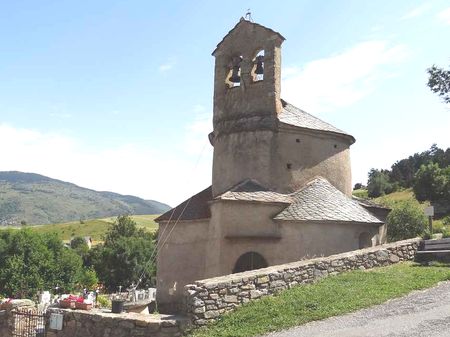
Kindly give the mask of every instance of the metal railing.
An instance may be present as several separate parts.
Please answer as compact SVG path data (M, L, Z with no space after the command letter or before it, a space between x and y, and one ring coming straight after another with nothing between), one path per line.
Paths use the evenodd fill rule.
M13 326L12 337L46 337L46 326L45 313L33 308L20 308L12 311L13 319Z

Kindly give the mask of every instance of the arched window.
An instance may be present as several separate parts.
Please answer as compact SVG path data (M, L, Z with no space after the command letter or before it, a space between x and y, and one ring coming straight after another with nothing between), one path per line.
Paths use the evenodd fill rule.
M252 74L253 81L256 82L264 80L264 65L265 67L264 60L264 50L260 50L256 55L254 59L253 60L253 66L251 74Z
M364 232L359 235L359 249L368 248L368 247L372 247L372 237L368 232Z
M241 74L241 64L243 59L242 56L233 56L229 64L229 70L226 77L225 81L229 88L240 86Z
M233 273L237 273L251 270L264 268L268 266L268 265L266 261L263 256L258 253L254 252L247 252L239 257L237 261L233 270Z

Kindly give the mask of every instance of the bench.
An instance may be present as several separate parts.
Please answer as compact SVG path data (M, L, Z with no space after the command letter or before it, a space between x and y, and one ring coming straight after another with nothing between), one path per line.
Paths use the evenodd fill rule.
M431 240L426 240L422 241L417 252L417 256L422 256L422 257L426 256L428 258L435 257L437 258L450 257L450 238L443 239Z

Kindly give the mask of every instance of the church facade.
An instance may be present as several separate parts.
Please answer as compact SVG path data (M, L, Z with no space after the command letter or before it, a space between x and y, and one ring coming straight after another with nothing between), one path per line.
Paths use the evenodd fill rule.
M156 219L159 224L159 240L162 244L157 258L157 299L161 312L177 311L181 304L184 286L197 280L320 256L325 256L381 244L386 241L386 227L384 223L388 210L369 203L352 198L350 147L355 141L352 136L281 99L281 48L284 38L278 33L261 25L243 19L226 35L213 52L215 58L213 131L208 136L214 149L212 185Z

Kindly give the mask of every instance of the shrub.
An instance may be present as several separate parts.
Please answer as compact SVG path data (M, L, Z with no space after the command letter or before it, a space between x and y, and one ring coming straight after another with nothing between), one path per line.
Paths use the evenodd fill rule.
M422 210L417 202L409 201L405 201L395 205L393 209L387 217L388 231L388 237L389 241L396 241L416 237L423 234L427 227L427 219Z
M450 216L446 216L442 218L442 222L444 226L450 226Z
M427 240L431 239L432 236L430 231L428 230L430 229L425 229L421 236L421 237L423 240Z
M433 233L443 233L443 230L445 230L443 222L439 221L433 221Z
M97 298L97 305L101 308L111 308L111 302L107 295L98 295Z
M366 199L368 198L368 191L365 189L357 189L359 190L354 190L352 194L356 197Z
M442 232L442 238L449 238L450 236L450 228L446 227L443 227Z

